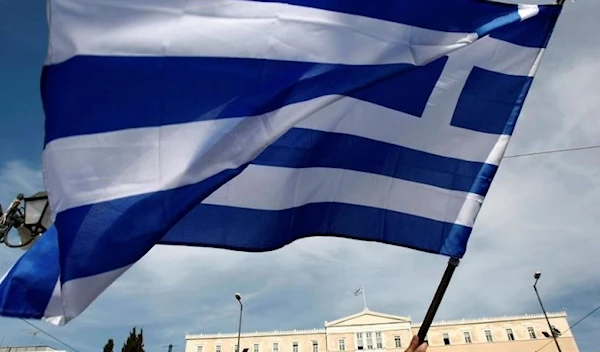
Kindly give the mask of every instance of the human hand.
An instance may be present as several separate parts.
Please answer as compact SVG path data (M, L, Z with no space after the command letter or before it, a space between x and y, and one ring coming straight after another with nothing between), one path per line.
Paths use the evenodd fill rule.
M424 352L427 350L428 344L427 342L423 342L420 346L419 343L419 339L417 335L413 336L413 337L409 346L405 351L406 352Z

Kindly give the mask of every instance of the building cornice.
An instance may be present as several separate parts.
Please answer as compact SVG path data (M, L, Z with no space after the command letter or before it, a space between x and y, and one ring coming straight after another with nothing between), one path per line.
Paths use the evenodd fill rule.
M276 330L275 331L251 332L242 333L240 337L259 337L274 336L295 335L318 334L327 332L325 329L299 329L294 330L284 330L280 331ZM186 340L191 339L204 339L227 338L237 338L237 333L228 333L206 334L187 334L187 332L185 336Z
M518 320L539 319L545 318L543 314L525 314L523 315L502 316L490 317L486 317L470 319L448 320L434 321L431 326L444 326L457 325L476 324ZM317 329L307 329L263 331L261 332L246 332L241 334L241 337L261 337L274 336L297 335L320 334L326 333L326 328L319 328ZM186 333L185 336L186 340L195 339L203 339L236 338L238 333L195 334L190 334ZM548 318L560 318L567 317L566 311L548 313ZM420 322L415 324L411 324L411 328L419 328L423 322Z
M502 316L490 317L486 317L470 319L448 320L434 321L430 326L443 326L454 325L477 324L492 322L512 321L517 320L542 319L545 318L543 314L523 314L525 315ZM566 311L559 312L548 313L548 318L557 318L566 317L567 315ZM423 322L420 322L411 325L412 328L419 328Z

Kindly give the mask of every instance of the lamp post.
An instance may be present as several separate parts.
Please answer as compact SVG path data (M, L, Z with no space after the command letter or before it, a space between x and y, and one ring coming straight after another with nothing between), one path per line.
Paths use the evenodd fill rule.
M9 206L4 214L0 207L0 243L4 243L8 247L15 248L28 249L38 237L48 229L52 224L51 215L47 193L44 191L37 193L30 197L25 197L20 193ZM10 243L9 234L12 228L16 229L21 241L19 244Z
M239 324L238 328L237 347L237 351L233 351L235 352L239 352L241 351L240 340L241 334L242 314L243 309L242 298L240 293L236 293L235 296L236 300L238 301L240 305Z
M549 328L550 332L551 333L557 348L559 352L562 352L558 342L557 340L553 329L543 305L536 286L538 281L541 276L541 272L537 271L534 275L535 282L533 286L535 292L541 307L546 320Z
M51 224L49 204L48 197L46 192L38 192L32 196L24 198L24 225L31 231L39 234L45 232Z

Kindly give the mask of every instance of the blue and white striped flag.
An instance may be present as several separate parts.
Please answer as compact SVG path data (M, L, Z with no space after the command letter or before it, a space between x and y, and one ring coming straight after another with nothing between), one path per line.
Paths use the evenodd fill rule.
M50 42L41 86L46 117L46 136L43 157L45 182L55 217L55 226L14 265L0 285L0 314L65 323L80 314L99 294L157 243L214 247L246 251L269 251L309 235L325 235L381 242L449 256L462 257L478 212L504 152L562 6L511 5L477 0L408 0L386 1L340 0L135 0L48 0Z

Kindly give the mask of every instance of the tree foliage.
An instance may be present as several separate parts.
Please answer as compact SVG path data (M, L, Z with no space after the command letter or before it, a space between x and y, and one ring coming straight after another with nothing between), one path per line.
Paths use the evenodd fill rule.
M142 328L138 334L135 326L130 332L128 337L121 350L121 352L144 352L143 330ZM103 352L114 352L114 340L109 338L103 349Z
M105 346L104 347L103 352L114 352L114 343L113 339L109 339Z
M127 339L122 348L122 352L144 352L143 329L140 329L139 335L136 331L135 326L130 333Z

